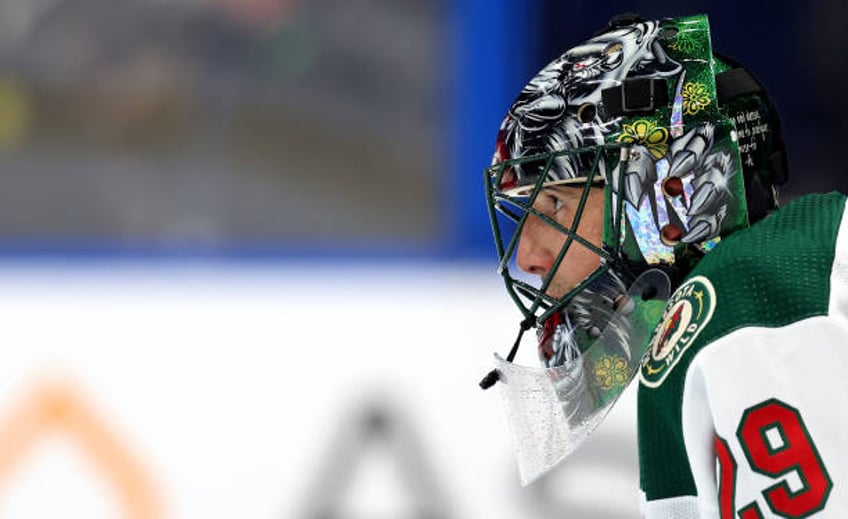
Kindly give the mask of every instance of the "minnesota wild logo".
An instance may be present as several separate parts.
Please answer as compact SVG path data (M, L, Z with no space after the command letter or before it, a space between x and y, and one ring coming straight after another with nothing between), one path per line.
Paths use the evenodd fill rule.
M684 283L673 295L668 303L660 325L656 329L648 351L642 360L641 375L641 382L648 387L659 387L680 359L683 353L694 341L712 317L716 302L714 289L710 281L702 276L696 276Z

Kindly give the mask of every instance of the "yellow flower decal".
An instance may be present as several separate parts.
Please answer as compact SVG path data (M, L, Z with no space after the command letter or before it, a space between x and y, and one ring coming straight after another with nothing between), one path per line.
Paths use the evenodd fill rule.
M617 141L629 144L633 143L641 145L646 147L655 159L659 160L668 152L668 129L661 127L657 127L655 123L649 120L638 120L630 124L624 124L622 134L618 137Z
M709 105L711 101L706 84L694 82L689 82L684 85L682 91L684 113L688 115L692 115L696 114Z
M694 38L686 36L687 32L685 31L678 34L675 42L669 44L669 48L682 53L689 54L693 54L700 53L703 48L702 44Z
M594 364L594 372L596 383L604 390L623 387L628 382L628 369L626 360L620 356L604 355Z

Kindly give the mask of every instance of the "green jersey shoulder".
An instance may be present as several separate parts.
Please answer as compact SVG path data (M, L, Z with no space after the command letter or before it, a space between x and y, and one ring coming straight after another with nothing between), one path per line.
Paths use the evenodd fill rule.
M644 386L655 388L665 383L672 374L690 361L701 348L737 329L750 326L767 327L781 327L806 318L827 313L828 307L830 271L834 258L835 242L845 203L845 195L834 193L802 197L751 228L728 237L703 259L690 276L671 297L642 364L641 381Z

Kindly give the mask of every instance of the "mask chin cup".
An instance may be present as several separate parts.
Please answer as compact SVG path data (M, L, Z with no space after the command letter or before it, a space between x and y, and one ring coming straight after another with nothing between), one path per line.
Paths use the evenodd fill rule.
M648 270L629 287L627 296L634 304L622 304L601 334L579 357L562 365L549 368L530 367L513 364L496 354L495 361L500 380L500 389L511 433L522 485L528 485L551 470L579 447L600 424L618 398L637 373L651 337L661 318L663 309L670 296L670 281L666 274L658 270Z

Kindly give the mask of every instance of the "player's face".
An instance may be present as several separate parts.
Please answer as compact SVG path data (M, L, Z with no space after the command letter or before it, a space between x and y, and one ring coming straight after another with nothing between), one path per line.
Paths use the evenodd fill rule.
M525 272L545 278L551 270L560 251L567 239L567 235L531 214L524 225L520 237L517 256L517 265ZM545 292L550 296L558 298L563 296L599 266L601 260L598 255L574 240ZM553 186L542 189L533 205L536 210L550 217L565 228L570 229L574 222L574 218L584 187ZM604 189L592 187L590 192L579 223L577 231L580 236L599 248L602 247L604 214Z

